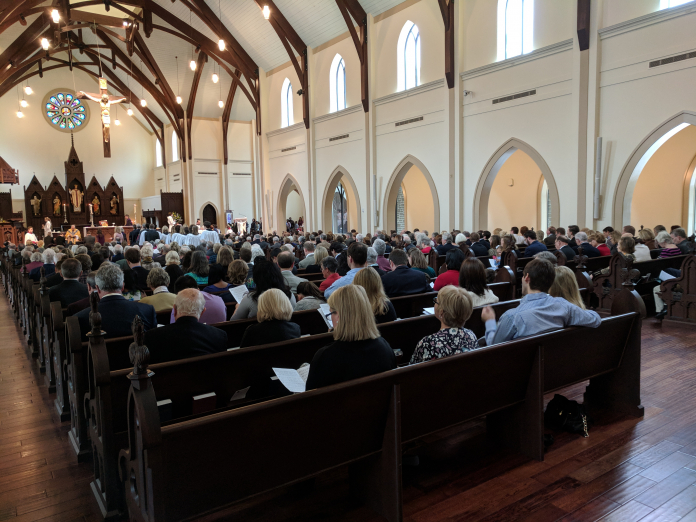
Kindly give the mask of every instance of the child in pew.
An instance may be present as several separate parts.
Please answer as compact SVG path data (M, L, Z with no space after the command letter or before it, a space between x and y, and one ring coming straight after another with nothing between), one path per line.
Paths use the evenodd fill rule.
M471 297L468 291L460 287L449 285L441 289L434 301L434 315L441 321L441 329L434 334L425 337L418 343L409 364L414 364L458 354L477 349L478 345L476 335L470 330L464 328L465 321L470 318L473 309Z

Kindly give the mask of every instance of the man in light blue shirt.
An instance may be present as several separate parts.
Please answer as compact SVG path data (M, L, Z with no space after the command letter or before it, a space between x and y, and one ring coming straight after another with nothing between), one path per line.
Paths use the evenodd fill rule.
M597 312L585 310L561 298L548 296L548 292L555 279L555 270L552 264L545 259L537 258L527 264L523 272L522 291L524 295L519 306L504 313L496 325L495 313L490 306L485 307L481 315L486 327L485 341L488 346L514 339L560 329L570 326L584 326L596 328L601 324L601 320Z
M347 251L347 262L350 268L346 275L335 281L330 287L325 290L324 295L326 299L337 289L352 283L354 278L358 271L365 267L367 262L368 248L365 244L357 242L352 242Z

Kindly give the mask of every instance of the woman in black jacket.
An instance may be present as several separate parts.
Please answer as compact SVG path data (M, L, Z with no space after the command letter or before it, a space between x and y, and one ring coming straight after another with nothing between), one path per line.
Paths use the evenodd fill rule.
M275 343L298 338L301 336L300 326L290 321L293 312L293 308L284 292L276 288L272 288L262 293L258 300L257 318L258 324L249 326L245 331L240 344L240 348Z

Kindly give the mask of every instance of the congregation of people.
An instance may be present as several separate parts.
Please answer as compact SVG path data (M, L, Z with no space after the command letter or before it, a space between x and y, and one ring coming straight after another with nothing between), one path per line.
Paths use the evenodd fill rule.
M569 326L599 327L601 316L585 307L573 270L558 264L558 255L572 261L580 254L589 258L619 254L638 262L651 259L650 250L660 249L660 259L695 252L695 243L681 227L645 229L626 226L620 232L608 227L601 231L568 227L549 227L544 233L524 227L490 231L412 232L363 234L353 231L343 234L319 232L302 235L296 226L280 233L263 234L255 220L249 235L236 233L229 225L224 234L212 223L187 226L171 223L159 230L154 225L136 226L127 238L118 227L113 241L104 243L91 236L65 244L47 244L33 240L24 246L5 243L6 256L37 282L43 276L51 301L59 301L68 314L76 316L85 341L90 330L90 294L98 293L102 327L108 337L129 336L134 317L141 317L152 362L164 362L228 350L226 332L211 325L229 320L256 319L257 323L246 327L240 349L301 338L301 327L292 321L293 312L328 308L334 341L318 351L310 363L307 390L394 369L397 363L391 346L382 338L376 325L399 320L391 299L436 291L432 312L440 323L440 330L421 339L410 361L411 365ZM499 299L489 287L502 254L518 256L523 245L525 258L535 257L523 267L521 303L498 317L491 306ZM480 339L465 326L475 307L484 307L480 317L485 323L485 336ZM445 268L438 275L426 260L433 250L445 258ZM168 315L170 324L158 324L158 313ZM307 274L322 274L323 280L305 279ZM465 255L464 244L475 256Z

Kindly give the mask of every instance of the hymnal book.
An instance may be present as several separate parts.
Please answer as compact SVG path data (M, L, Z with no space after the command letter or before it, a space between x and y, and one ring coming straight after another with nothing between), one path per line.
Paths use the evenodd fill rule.
M164 399L166 400L157 401L157 405L160 419L160 423L168 421L172 419L173 407L171 399Z
M433 288L434 288L434 282L430 282L430 287Z
M242 303L241 302L243 298L248 292L248 290L246 286L242 284L230 289L230 292L236 301L238 303Z
M675 277L669 274L664 271L661 271L659 275L659 279L662 281L666 281L671 279L675 279Z
M210 393L198 395L193 397L193 403L192 414L196 414L203 413L216 409L216 395L214 392L210 392Z
M240 400L245 398L248 391L249 391L250 387L251 386L244 388L236 391L231 398L230 401Z
M332 320L331 315L330 308L328 304L323 303L318 310L319 312L322 316L329 329L333 328Z
M424 308L423 311L424 312L423 315L434 315L434 307L429 307L431 308Z
M300 393L306 391L306 381L309 373L310 365L301 366L298 370L279 368L273 368L274 372L283 385L291 392L296 393Z

